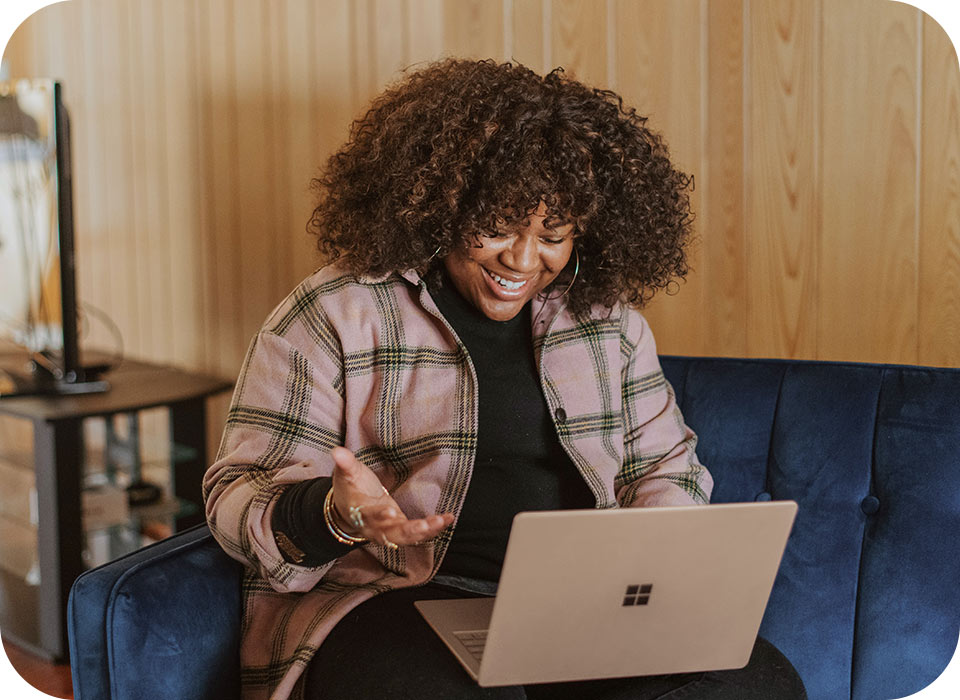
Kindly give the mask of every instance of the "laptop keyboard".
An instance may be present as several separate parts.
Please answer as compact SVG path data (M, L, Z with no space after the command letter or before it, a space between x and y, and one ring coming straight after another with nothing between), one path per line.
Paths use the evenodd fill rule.
M474 630L472 631L454 631L453 634L466 648L471 655L479 662L482 658L487 638L487 630Z

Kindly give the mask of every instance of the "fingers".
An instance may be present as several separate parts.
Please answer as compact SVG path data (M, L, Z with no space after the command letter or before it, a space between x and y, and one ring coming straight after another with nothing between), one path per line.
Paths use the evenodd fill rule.
M360 530L360 534L373 542L382 544L393 543L399 545L409 545L418 544L435 537L453 522L452 514L437 515L419 519L409 519L394 506L380 507L362 508L364 525Z
M410 545L422 543L435 537L454 522L453 514L444 514L415 519L409 519L388 495L378 502L353 501L350 506L335 512L339 526L349 534L363 537L379 544L393 543L399 545Z
M420 519L399 519L394 522L383 523L379 528L379 532L369 539L383 543L384 536L389 541L399 545L410 545L419 544L437 536L454 521L452 514L443 514Z
M366 527L380 529L397 524L401 520L406 520L396 506L391 503L383 505L379 504L370 506L363 506L362 511L363 519Z

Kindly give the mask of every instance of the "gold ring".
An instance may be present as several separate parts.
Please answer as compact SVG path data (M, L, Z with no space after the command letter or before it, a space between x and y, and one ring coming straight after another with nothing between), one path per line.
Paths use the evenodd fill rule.
M364 526L364 522L362 514L362 506L350 506L348 512L348 517L352 525L358 529L362 529Z

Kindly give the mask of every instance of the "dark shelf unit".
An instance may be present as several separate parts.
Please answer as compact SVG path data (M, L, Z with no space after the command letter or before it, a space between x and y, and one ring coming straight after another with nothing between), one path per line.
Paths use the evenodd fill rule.
M88 454L84 444L84 420L101 418L108 424L123 413L134 417L146 410L162 408L167 410L169 429L169 479L171 490L160 503L130 508L128 522L105 527L119 545L108 547L110 559L140 547L137 538L142 520L157 517L169 519L174 533L203 521L201 480L208 463L206 444L206 398L231 389L233 383L208 375L129 359L106 376L111 390L97 394L57 396L24 396L0 398L0 415L29 420L32 424L32 467L36 500L31 509L35 521L38 582L0 567L0 626L4 637L55 662L67 659L66 608L71 584L88 566L83 557L84 545L93 529L84 527L82 497ZM132 443L124 446L137 453L136 434Z

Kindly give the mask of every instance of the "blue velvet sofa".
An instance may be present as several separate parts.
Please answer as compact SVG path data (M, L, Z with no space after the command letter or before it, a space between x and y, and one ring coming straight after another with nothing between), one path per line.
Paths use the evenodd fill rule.
M715 476L714 502L795 499L800 509L760 631L790 658L805 681L811 700L902 698L926 686L943 671L957 647L960 616L960 370L840 363L663 357L664 371L673 385L688 423L700 434L699 455ZM72 588L68 615L73 683L77 700L228 699L238 698L238 653L241 615L240 566L221 551L204 526L186 532L80 576Z

